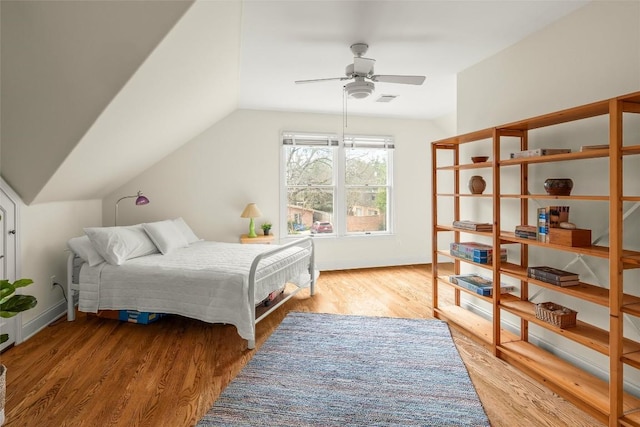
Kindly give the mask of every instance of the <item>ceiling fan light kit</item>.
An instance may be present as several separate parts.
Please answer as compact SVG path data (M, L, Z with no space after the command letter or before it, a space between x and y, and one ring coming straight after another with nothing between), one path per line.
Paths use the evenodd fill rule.
M361 57L368 51L368 45L364 43L356 43L351 45L351 50L354 56L354 62L346 66L345 71L346 77L327 78L323 79L301 80L296 81L298 84L324 81L337 80L341 81L354 79L354 81L346 84L343 91L351 98L358 99L363 99L368 97L374 92L375 88L374 82L379 82L405 84L420 85L424 82L425 76L389 75L374 75L374 65L376 61L373 59Z
M362 99L367 97L371 95L374 91L374 84L363 80L359 80L352 82L345 85L344 89L350 98L358 99Z

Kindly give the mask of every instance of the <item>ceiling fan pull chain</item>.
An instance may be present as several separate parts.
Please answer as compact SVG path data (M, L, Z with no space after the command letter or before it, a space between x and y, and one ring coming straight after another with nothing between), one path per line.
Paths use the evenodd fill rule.
M348 125L348 98L346 92L346 86L343 86L343 142L344 140L344 129L349 126Z

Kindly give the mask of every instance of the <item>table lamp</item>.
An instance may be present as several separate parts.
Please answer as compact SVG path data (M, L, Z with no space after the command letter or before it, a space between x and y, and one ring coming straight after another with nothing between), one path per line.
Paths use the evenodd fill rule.
M250 218L249 230L248 237L253 238L257 237L255 230L254 218L262 216L262 214L258 208L255 203L249 203L245 208L241 215L242 218Z

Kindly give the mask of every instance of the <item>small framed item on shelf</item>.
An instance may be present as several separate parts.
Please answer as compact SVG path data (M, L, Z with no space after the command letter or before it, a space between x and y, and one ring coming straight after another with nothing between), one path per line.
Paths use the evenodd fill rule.
M535 315L538 319L563 329L575 327L576 325L577 312L558 304L551 302L545 302L543 303L539 303L535 305Z

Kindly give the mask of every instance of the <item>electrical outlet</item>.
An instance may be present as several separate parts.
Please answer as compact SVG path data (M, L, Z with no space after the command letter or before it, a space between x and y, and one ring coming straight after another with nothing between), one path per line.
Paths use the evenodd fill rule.
M50 285L52 289L56 287L55 286L56 280L55 282L56 277L57 276L54 275L50 276Z

